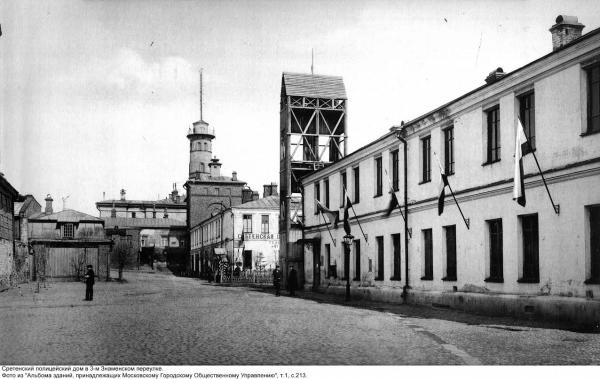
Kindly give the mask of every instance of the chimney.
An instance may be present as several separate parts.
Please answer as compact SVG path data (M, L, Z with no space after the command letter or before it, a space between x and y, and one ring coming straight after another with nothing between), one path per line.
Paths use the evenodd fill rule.
M263 194L263 198L270 196L278 195L277 194L277 184L273 182L272 182L269 184L263 185L263 190L264 188Z
M234 171L232 173L232 181L237 181L237 173L238 172Z
M222 164L220 162L219 164L219 159L215 156L212 160L211 158L211 163L209 163L210 172L210 176L215 178L221 176L220 173L220 168Z
M259 199L260 198L259 193L258 191L253 191L252 194L252 201L255 201Z
M45 199L46 203L45 212L43 212L47 215L49 215L53 213L53 209L52 204L53 200L50 194L47 194L46 198Z
M498 67L497 69L489 73L490 74L486 77L485 81L487 84L491 84L497 81L506 75L501 67Z
M556 23L549 29L552 35L552 39L553 51L559 49L578 38L582 36L582 30L585 26L578 22L578 18L574 16L559 15L556 19Z
M176 183L173 183L173 189L170 195L170 197L171 201L176 202L178 197L178 191L176 187Z
M252 197L253 191L249 188L247 187L242 189L242 203L246 203L250 201L252 201Z
M126 192L125 189L121 189L120 192L120 199L121 201L125 201L126 199L125 194L126 196Z
M114 200L112 204L111 214L111 218L116 218L116 210Z

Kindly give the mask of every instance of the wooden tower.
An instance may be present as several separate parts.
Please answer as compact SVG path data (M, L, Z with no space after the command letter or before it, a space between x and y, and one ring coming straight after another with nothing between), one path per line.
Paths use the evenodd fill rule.
M280 114L280 258L283 274L287 274L290 264L296 262L299 274L303 272L301 265L303 261L302 246L296 242L302 238L301 220L302 208L300 180L306 175L341 159L347 152L347 98L342 77L308 74L288 73L284 72L282 76Z

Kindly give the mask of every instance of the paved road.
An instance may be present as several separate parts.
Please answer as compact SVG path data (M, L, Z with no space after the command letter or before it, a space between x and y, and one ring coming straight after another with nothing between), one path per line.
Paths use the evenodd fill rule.
M447 310L433 312L423 308L403 306L373 309L359 308L299 297L275 297L272 293L240 287L219 287L194 279L176 277L166 273L138 273L126 272L127 283L97 282L94 302L84 302L84 285L80 283L55 283L35 294L29 285L0 293L0 364L105 364L200 365L376 365L545 364L600 364L600 334L588 334L552 329L499 325L499 319L459 315Z

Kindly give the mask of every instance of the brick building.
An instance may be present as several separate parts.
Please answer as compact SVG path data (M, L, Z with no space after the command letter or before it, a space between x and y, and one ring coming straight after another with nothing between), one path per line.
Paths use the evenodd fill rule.
M14 241L14 228L13 215L14 203L18 198L18 192L0 172L0 289L4 288L10 285L10 277L13 271Z

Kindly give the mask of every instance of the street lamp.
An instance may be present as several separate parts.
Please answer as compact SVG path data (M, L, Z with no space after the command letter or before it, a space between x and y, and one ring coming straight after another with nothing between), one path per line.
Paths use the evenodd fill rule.
M346 279L346 293L345 300L348 301L350 300L350 261L349 263L350 257L350 250L354 237L353 235L348 234L343 237L345 260L345 264L344 271Z

